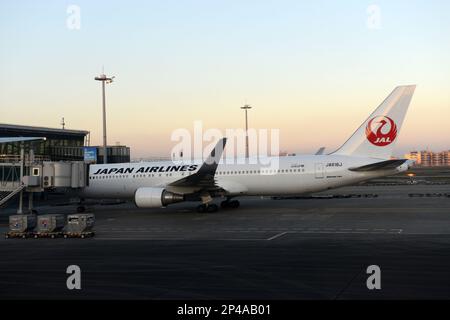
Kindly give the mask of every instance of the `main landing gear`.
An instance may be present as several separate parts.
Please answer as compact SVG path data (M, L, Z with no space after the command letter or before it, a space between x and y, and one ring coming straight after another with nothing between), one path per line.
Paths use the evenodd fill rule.
M208 213L217 212L219 207L215 204L202 204L197 207L197 212L202 213ZM240 202L236 200L228 201L230 200L226 200L221 202L220 206L224 209L233 208L237 208L240 206Z
M218 206L215 204L202 204L197 207L197 212L202 213L209 212L207 213L217 212L218 210Z
M205 193L201 197L203 203L197 207L197 212L202 213L206 213L206 212L210 213L219 211L218 210L218 205L211 203L212 199L212 198L209 194ZM240 202L236 200L231 200L231 197L227 197L227 199L226 200L221 202L220 206L224 209L229 208L238 208L240 204Z
M232 200L228 199L226 200L221 202L221 207L224 208L238 208L240 206L240 202L237 200Z

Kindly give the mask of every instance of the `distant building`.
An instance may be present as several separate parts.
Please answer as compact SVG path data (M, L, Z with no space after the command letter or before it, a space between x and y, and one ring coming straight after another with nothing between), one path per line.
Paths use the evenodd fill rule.
M130 162L130 148L126 146L118 145L114 145L116 146L108 146L107 149L107 162L110 163L123 163ZM102 164L103 162L104 151L102 146L96 146L94 147L89 147L92 148L96 148L97 150L97 159L96 163Z
M450 150L446 151L439 152L425 151L412 151L409 153L405 154L405 158L408 159L415 160L417 165L426 166L450 166Z
M443 151L442 154L443 154L442 157L442 161L448 166L450 166L450 150L446 151Z
M290 153L286 151L280 151L278 155L279 157L290 156L294 156L297 154L295 153Z

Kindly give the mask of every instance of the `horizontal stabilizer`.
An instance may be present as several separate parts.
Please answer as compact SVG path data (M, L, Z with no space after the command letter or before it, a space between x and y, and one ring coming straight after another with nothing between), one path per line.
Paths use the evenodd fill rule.
M389 160L378 162L371 164L353 168L349 168L350 171L361 172L370 171L385 170L389 170L394 169L408 161L407 159L401 159L397 160Z

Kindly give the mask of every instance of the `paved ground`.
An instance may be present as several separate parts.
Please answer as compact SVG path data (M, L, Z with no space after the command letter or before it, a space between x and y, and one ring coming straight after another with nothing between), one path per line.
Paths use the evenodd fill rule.
M0 240L0 298L88 298L213 299L241 298L292 299L318 299L437 298L450 299L450 198L441 195L450 192L450 185L432 186L412 186L350 187L332 193L338 194L377 194L378 198L363 198L279 200L252 198L242 200L240 209L222 211L212 214L195 213L195 203L178 204L165 209L139 210L128 204L92 207L97 219L96 229L98 235L92 239L52 239ZM66 267L73 263L82 268L82 290L75 292L66 289ZM369 291L366 286L366 267L374 264L380 266L382 290ZM40 212L57 213L73 213L74 206L42 206ZM3 211L0 217L0 232L6 231L7 216ZM409 193L429 193L427 197L409 197Z

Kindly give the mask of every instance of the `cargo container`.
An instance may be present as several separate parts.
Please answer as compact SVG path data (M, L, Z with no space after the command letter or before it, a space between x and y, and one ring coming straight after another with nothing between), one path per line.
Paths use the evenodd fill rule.
M91 231L94 226L95 222L95 216L92 214L72 214L67 217L67 223L66 232L71 233L80 233L87 232Z
M48 215L42 215L38 216L37 223L37 232L38 234L49 233L54 233L62 231L65 225L65 219L64 215L58 214L50 214Z
M10 232L14 232L18 233L25 232L31 232L36 226L36 215L32 214L21 214L17 215L11 215L9 218L9 228Z

